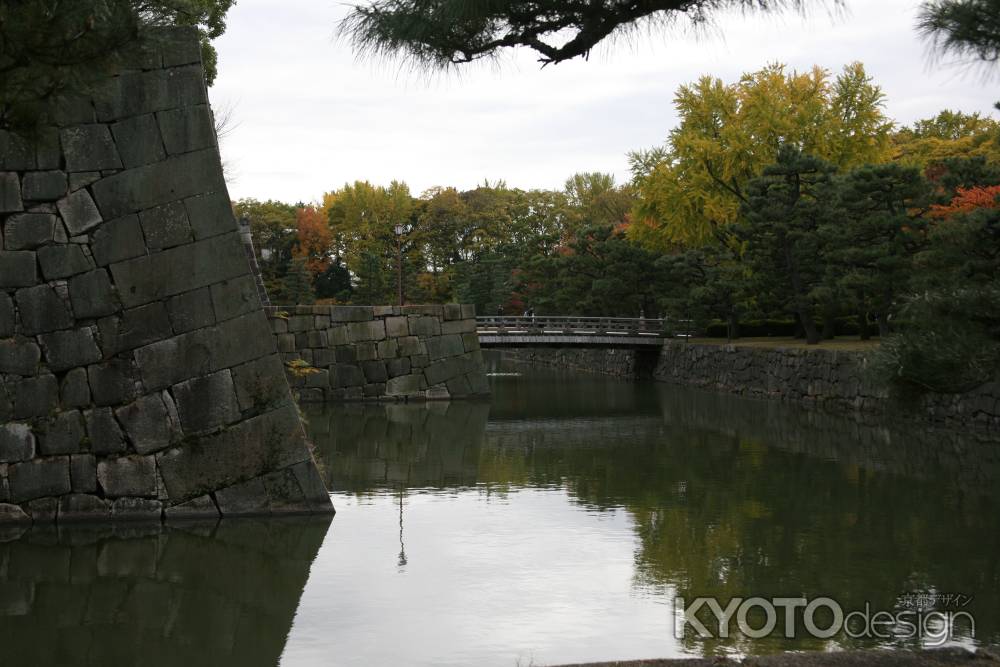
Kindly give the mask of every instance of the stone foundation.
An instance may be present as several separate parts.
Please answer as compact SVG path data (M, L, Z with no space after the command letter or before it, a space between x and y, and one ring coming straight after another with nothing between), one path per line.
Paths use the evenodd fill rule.
M770 348L722 344L696 344L672 340L664 345L654 375L656 380L748 396L816 405L835 411L887 414L903 418L924 420L952 428L1000 429L1000 384L991 383L964 394L926 394L908 399L891 396L886 387L877 384L868 376L865 353L824 349Z
M474 307L469 305L448 304L443 305L383 306L306 306L272 307L267 310L278 348L283 357L289 382L302 402L378 400L389 401L412 400L457 399L489 395L489 389L476 329Z
M175 517L333 511L329 497L316 471L230 208L203 76L197 32L193 29L165 30L140 61L112 77L94 98L67 100L59 110L59 125L43 128L31 142L7 131L0 134L0 522L161 519Z

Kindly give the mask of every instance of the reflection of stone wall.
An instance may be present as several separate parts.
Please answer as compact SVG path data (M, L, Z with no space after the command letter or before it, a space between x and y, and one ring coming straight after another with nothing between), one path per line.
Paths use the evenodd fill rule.
M231 211L204 81L196 29L165 30L139 60L109 79L95 96L62 102L55 125L43 127L32 142L6 131L0 134L0 521L157 518L163 513L226 514L333 509L315 471Z
M516 348L500 350L503 358L528 363L550 365L582 371L627 378L634 378L640 373L637 364L637 354L635 350L621 349L552 348Z
M289 366L288 378L303 402L358 400L402 400L464 398L489 394L475 323L474 306L450 304L444 305L384 306L306 306L274 307L267 309L279 350L287 363L304 362L307 368Z
M375 488L473 486L477 480L479 453L490 409L486 402L428 402L402 404L396 403L375 405L353 404L327 407L307 406L305 412L308 433L315 445L316 458L327 485L340 491L363 491Z
M79 526L58 532L33 530L17 541L0 544L0 640L4 666L64 665L278 665L312 564L330 524L328 516L280 521L228 520L214 526L190 525L182 529L169 529L157 524L147 527L90 528Z
M769 348L732 345L703 345L671 341L664 346L654 376L657 380L749 396L818 405L837 410L877 413L897 413L901 416L931 420L948 426L967 427L1000 428L1000 385L992 383L966 394L929 394L907 404L891 400L884 387L874 385L865 372L865 356L861 353L821 349Z

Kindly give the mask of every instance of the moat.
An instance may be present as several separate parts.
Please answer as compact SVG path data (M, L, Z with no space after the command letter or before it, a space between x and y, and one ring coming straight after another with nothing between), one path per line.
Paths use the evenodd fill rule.
M217 525L79 527L0 535L0 618L4 664L414 665L538 665L634 658L761 654L792 650L928 646L934 639L867 638L796 636L700 638L690 629L675 637L674 598L832 597L846 609L901 610L919 600L941 611L958 608L975 618L975 639L965 624L956 625L952 642L969 647L1000 642L1000 445L957 434L859 423L793 407L667 386L516 365L490 359L492 400L428 404L304 406L320 469L338 512L334 519L225 520Z

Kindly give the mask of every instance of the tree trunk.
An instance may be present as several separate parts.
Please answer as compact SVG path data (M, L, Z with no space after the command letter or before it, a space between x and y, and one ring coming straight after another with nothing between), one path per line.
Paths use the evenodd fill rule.
M739 326L739 319L735 310L730 310L727 321L727 339L731 341L740 337Z
M859 329L859 333L861 341L866 341L871 339L871 332L868 325L868 314L863 308L859 308L858 315L857 314Z
M836 323L835 312L830 308L824 308L823 317L823 321L822 338L828 340L834 339L836 335Z
M803 308L799 315L805 334L807 344L812 345L818 345L821 339L820 333L811 315L807 310Z
M879 313L878 322L879 338L885 338L890 334L890 330L889 323L887 319L887 313Z

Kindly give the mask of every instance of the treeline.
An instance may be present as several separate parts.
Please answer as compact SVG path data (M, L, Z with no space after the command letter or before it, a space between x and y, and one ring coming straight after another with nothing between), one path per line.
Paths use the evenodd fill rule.
M273 300L303 303L316 299L360 303L394 302L400 259L406 302L473 302L481 313L533 311L546 314L665 317L692 321L701 332L717 335L798 335L812 343L841 334L884 337L880 359L884 374L911 386L953 390L967 388L992 378L1000 364L1000 293L997 262L1000 255L1000 124L990 118L950 111L902 128L884 114L885 95L857 62L835 76L819 67L803 74L775 64L730 84L707 76L678 90L675 102L680 121L664 145L630 154L632 181L619 185L607 174L581 173L570 177L562 191L523 190L487 183L468 191L436 187L415 197L400 181L383 187L357 181L325 195L320 204L295 206L249 200L236 202L237 214L249 216Z

